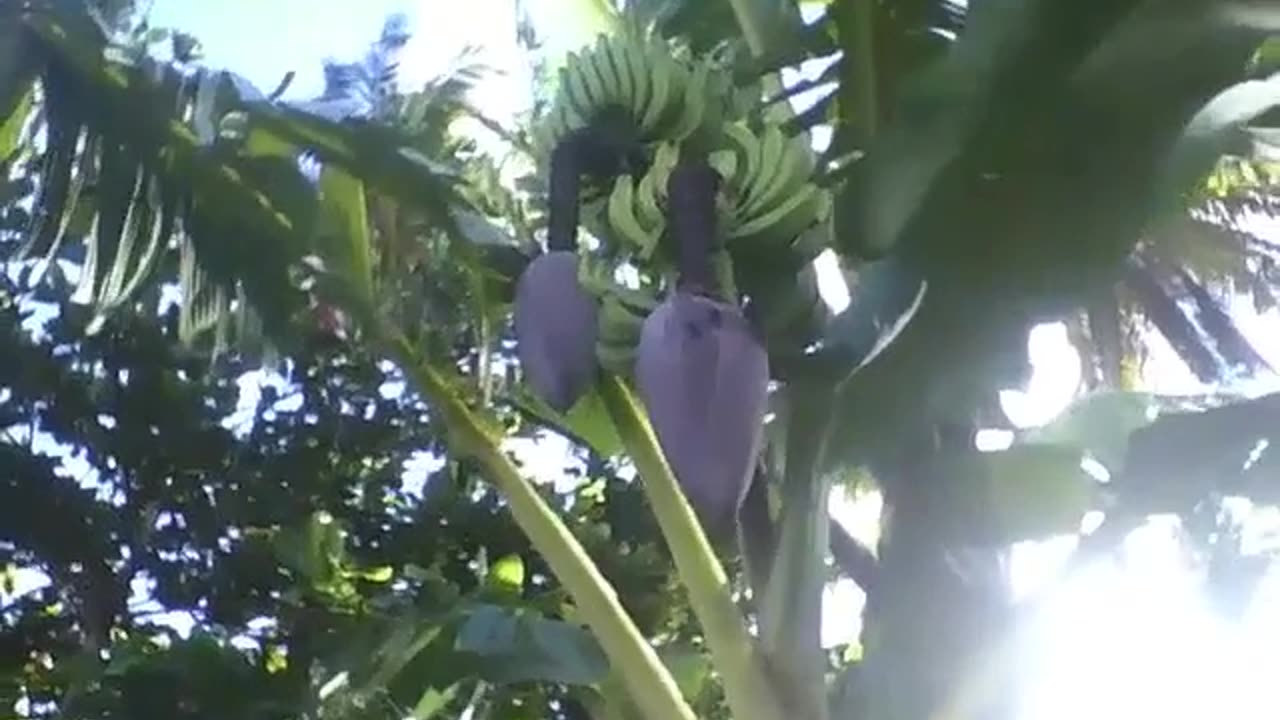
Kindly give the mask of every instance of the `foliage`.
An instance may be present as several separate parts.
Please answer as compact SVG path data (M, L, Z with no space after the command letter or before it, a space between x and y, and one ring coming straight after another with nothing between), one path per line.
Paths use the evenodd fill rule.
M1081 545L1105 548L1149 513L1176 512L1200 530L1237 588L1258 573L1205 514L1227 494L1275 504L1277 398L1217 395L1189 408L1136 392L1126 370L1141 351L1125 328L1149 319L1203 381L1269 370L1214 296L1226 287L1274 304L1275 245L1240 221L1246 211L1274 212L1275 11L1238 2L835 2L807 26L788 1L635 2L609 21L609 37L570 57L541 117L510 137L536 171L510 188L448 125L465 112L466 72L412 93L395 87L394 56L406 37L394 18L359 64L330 63L323 97L289 105L181 52L162 62L148 53L149 32L100 22L77 1L27 2L0 26L0 167L5 168L3 238L23 281L5 292L4 427L4 560L45 570L55 581L4 611L14 648L5 690L37 716L434 716L547 717L928 717L969 683L993 641L1017 625L1000 558L1011 543L1078 531L1086 512L1103 509L1108 520ZM713 263L721 291L756 323L769 353L771 418L735 543L707 540L682 495L629 380L638 326L672 285L680 252L667 225L666 175L682 154L704 154L725 180ZM584 182L580 281L600 306L599 379L580 404L562 415L530 395L512 359L511 292L557 202L544 179L549 151L568 134L609 125L628 157ZM977 452L974 433L994 423L995 391L1021 384L1028 327L1067 318L1101 389L1003 452ZM817 643L827 553L866 590L861 659L832 661ZM874 553L830 531L825 502L832 482L865 477L884 495L889 521ZM531 483L504 451L506 440L549 430L568 438L583 469L563 496ZM236 374L256 366L266 352L287 375L290 400L264 391L245 434L226 429ZM196 613L198 632L181 639L129 606L129 582L148 580L161 606ZM852 293L849 308L832 314L818 298L813 259L834 252ZM812 107L793 113L778 72L805 60L825 61ZM96 481L71 480L33 442L44 433L81 454ZM401 486L400 468L418 450L440 460L420 496ZM20 315L37 298L59 308L45 335L33 340ZM1008 698L981 696L969 714L1005 713ZM807 132L831 130L829 149L810 152ZM179 301L159 317L153 312L167 286ZM1081 468L1086 457L1106 468L1105 484Z

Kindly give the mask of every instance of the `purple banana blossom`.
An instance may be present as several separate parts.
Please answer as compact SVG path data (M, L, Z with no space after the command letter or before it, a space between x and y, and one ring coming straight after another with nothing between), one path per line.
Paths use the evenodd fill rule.
M749 487L762 439L769 376L768 355L737 304L713 298L714 281L709 254L715 234L715 201L719 178L704 162L682 162L673 170L668 186L669 227L680 248L680 277L677 288L649 315L643 326L635 367L637 387L664 453L683 491L706 529L715 536L733 528L738 510Z
M515 333L518 339L517 352L526 377L535 392L557 412L567 412L594 381L596 365L597 304L578 283L578 255L570 250L554 250L535 258L525 270L517 283L514 312Z
M514 306L514 327L518 342L517 351L524 372L535 393L558 412L567 412L593 382L596 369L595 347L597 331L597 304L578 282L578 258L575 251L579 212L578 207L582 157L580 138L571 137L557 146L551 156L549 189L548 252L534 259L522 274L517 283Z

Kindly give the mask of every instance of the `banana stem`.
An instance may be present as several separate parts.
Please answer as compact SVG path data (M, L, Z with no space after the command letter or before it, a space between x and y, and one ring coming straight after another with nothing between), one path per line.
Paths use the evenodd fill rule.
M875 25L876 15L875 0L853 0L853 27L855 34L853 45L855 77L854 98L855 115L861 136L859 140L865 145L869 144L877 130L879 113L875 55Z
M720 179L718 174L702 157L684 157L673 169L668 181L668 222L673 237L679 249L679 286L713 294L717 285L711 255L716 232L716 200Z
M747 631L742 614L730 595L728 578L667 463L652 429L633 394L619 378L611 374L601 378L600 393L623 442L642 479L646 494L673 556L677 570L688 591L691 605L700 623L715 666L721 676L727 700L735 720L776 720L787 717L769 679L753 639Z
M417 390L430 401L448 429L447 442L452 452L478 460L489 478L505 496L515 520L569 592L589 627L601 644L612 666L619 671L638 706L648 720L696 720L696 716L682 697L677 684L656 653L626 613L615 592L569 529L499 448L500 437L486 430L481 421L451 388L445 376L423 360L402 333L384 318L368 315L375 339L401 367Z
M784 502L778 529L778 541L760 612L761 643L772 667L783 679L789 698L810 717L821 720L827 716L824 674L826 658L821 648L822 593L826 583L825 554L829 544L828 496L831 490L829 477L818 472L830 429L831 396L826 387L810 387L794 382L788 389L786 456L783 484Z
M758 11L757 7L759 3L752 0L729 0L741 31L751 53L756 59L764 56L766 49L766 28L768 24Z
M556 145L550 156L548 200L548 227L547 246L549 251L575 251L577 244L577 231L579 224L579 199L581 180L581 143L577 136L570 136Z

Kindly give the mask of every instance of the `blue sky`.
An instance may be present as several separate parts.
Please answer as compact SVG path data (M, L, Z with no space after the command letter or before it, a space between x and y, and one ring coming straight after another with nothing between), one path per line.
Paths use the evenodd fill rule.
M394 12L414 13L414 6L422 4L403 0L361 0L357 2L300 0L155 0L151 14L152 24L164 27L176 27L195 34L204 46L206 64L227 68L246 76L267 93L290 69L298 74L289 95L305 97L319 92L322 86L320 61L329 55L344 59L355 57L377 36L384 18Z
M400 75L403 88L414 88L443 71L468 45L481 50L477 58L496 70L473 92L473 100L491 116L504 119L521 106L528 93L527 77L516 41L515 0L470 0L464 3L431 0L154 0L151 15L154 26L181 28L197 36L205 50L205 65L227 69L245 76L263 91L269 93L289 70L297 75L284 97L291 100L313 97L323 89L322 61L330 57L347 62L358 58L378 35L386 16L398 12L407 15L413 36L404 51ZM559 24L546 30L557 36L572 37L574 33ZM534 7L555 5L562 0L543 0Z

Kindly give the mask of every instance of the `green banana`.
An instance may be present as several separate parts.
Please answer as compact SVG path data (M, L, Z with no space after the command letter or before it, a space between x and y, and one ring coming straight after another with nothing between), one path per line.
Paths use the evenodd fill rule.
M560 82L559 93L567 102L562 104L568 110L577 115L585 116L592 106L594 101L585 83L585 78L582 74L582 68L583 62L578 54L574 52L568 52L565 64L561 68L558 74Z
M708 162L720 175L727 182L731 182L737 173L738 163L738 155L731 150L720 150L711 152L708 158Z
M621 46L632 88L631 99L631 106L632 110L647 108L653 101L654 95L652 79L647 64L643 46L636 37L632 37Z
M648 258L656 246L659 234L646 229L637 220L634 211L634 188L632 176L622 175L616 179L613 189L609 197L607 213L610 227L622 237L636 247L639 255L644 258Z
M707 105L707 91L709 75L711 69L709 63L703 61L697 63L686 83L678 117L674 125L664 136L674 140L683 140L699 129L705 117Z
M600 306L598 337L600 341L613 344L624 344L633 343L638 339L645 316L636 314L629 309L620 301L613 297L606 297Z
M812 184L807 184L784 201L767 212L738 225L730 235L731 240L740 242L746 240L772 242L779 241L785 243L782 248L790 248L796 237L820 220L822 215L831 206L825 190Z
M783 195L788 183L791 179L787 138L776 125L770 125L765 130L762 141L757 147L760 157L761 175L754 178L744 200L739 207L744 218L754 218L762 210L771 207L770 200L775 202ZM803 182L808 178L799 178Z
M761 162L760 139L743 124L739 122L734 122L723 125L723 132L727 139L731 142L741 159L732 183L744 199L755 184L761 172Z
M616 38L604 45L604 54L608 62L608 66L611 79L611 86L615 88L616 101L625 107L634 107L637 94L633 77L628 67L625 56L626 46Z
M659 300L646 290L627 287L615 284L610 289L610 295L631 312L642 320L659 305Z
M644 134L657 136L658 125L671 98L672 92L672 84L675 74L675 63L668 57L656 51L654 44L650 43L647 49L655 52L646 52L646 60L653 91L648 104L644 107L639 126Z
M732 102L721 96L733 88L733 83L714 61L705 57L692 57L680 47L674 47L658 36L626 27L614 35L599 35L593 44L568 54L559 74L560 83L553 105L553 136L557 136L589 123L600 109L608 105L621 106L635 122L646 141L665 140L679 141L706 127L714 127Z
M580 65L582 75L592 97L593 105L593 110L601 108L613 103L617 87L616 79L611 76L611 72L607 65L607 42L604 35L600 35L594 48L590 48L584 51Z
M651 170L640 179L635 196L635 207L638 219L644 227L655 228L659 234L665 229L665 213L661 205L657 194L663 184L658 181L658 173Z
M596 347L596 357L602 367L610 372L620 375L628 375L632 372L635 356L634 345L616 345L597 342Z
M811 261L829 247L834 230L831 225L832 217L833 201L831 193L824 190L819 193L820 199L817 203L815 211L817 219L815 224L798 234L792 243L790 249L792 255L806 262Z
M656 299L641 290L614 285L602 301L599 322L596 350L597 358L606 369L621 373L629 373L634 359L635 348L640 336L644 320L657 304Z

